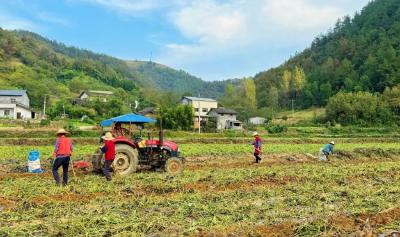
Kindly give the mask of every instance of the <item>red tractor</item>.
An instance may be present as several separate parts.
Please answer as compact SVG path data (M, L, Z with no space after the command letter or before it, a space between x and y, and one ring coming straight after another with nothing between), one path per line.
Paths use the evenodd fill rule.
M184 163L183 159L179 157L179 149L176 143L169 141L164 141L162 128L159 129L159 139L157 140L152 139L150 133L147 140L141 139L141 131L140 136L133 139L129 136L125 135L115 137L114 142L116 145L116 157L112 165L112 170L120 175L127 175L137 171L138 165L145 165L154 168L164 168L169 174L174 175L181 173L184 167ZM127 114L121 116L109 119L101 122L101 126L113 126L113 130L115 124L125 124L141 126L146 123L154 123L156 120L135 114ZM94 170L101 170L104 161L102 153L99 152L92 156L92 162Z

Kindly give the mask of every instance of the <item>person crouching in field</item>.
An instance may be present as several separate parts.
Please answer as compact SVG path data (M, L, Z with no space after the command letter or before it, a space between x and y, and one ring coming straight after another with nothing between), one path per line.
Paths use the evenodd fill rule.
M112 180L111 175L111 165L115 158L115 145L113 141L112 141L114 138L111 132L107 132L102 138L104 141L104 146L100 147L101 151L105 154L105 161L103 169L103 172L108 182Z
M334 152L333 151L335 143L336 142L332 141L331 142L327 144L322 148L321 147L320 154L320 160L323 161L327 161L329 156L330 155Z
M255 140L252 144L254 147L254 154L256 161L255 159L255 163L259 163L261 162L261 158L260 156L261 152L261 148L262 142L260 137L258 133L254 131L253 136L255 139Z
M70 139L66 137L66 136L68 132L63 129L59 129L57 132L58 137L55 144L54 154L53 155L55 158L52 169L53 176L57 185L61 184L60 183L60 178L58 172L59 167L62 166L63 170L63 181L62 183L64 186L68 184L68 171L70 159L73 149L73 145Z

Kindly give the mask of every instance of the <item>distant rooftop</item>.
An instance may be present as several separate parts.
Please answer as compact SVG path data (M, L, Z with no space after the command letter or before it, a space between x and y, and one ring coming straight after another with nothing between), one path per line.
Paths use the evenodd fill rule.
M109 95L113 95L113 92L109 91L103 91L89 90L90 91L86 91L86 93L91 94L100 94Z
M215 112L218 114L237 114L237 112L236 111L232 109L228 109L223 107L218 107L220 108L214 108L210 110L210 112L214 111Z
M85 93L90 96L109 96L113 95L113 92L109 91L104 91L90 90L86 90L88 91L84 91L78 96L80 97Z
M216 100L209 98L194 97L186 96L181 97L184 98L188 99L192 101L200 101L213 102L217 102Z
M26 94L26 90L0 90L0 96L22 96Z

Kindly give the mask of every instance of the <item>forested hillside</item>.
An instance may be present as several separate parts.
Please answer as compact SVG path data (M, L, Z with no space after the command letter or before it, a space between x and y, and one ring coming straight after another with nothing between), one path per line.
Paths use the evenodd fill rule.
M101 62L85 58L73 58L59 52L56 52L48 42L36 37L0 29L0 88L18 88L28 90L31 100L31 106L38 109L46 96L49 104L75 97L83 90L110 90L115 92L122 98L134 99L140 97L139 89L133 81L129 80L119 71L105 65Z
M216 97L222 94L224 90L224 82L206 82L183 71L179 71L153 62L125 61L102 54L97 54L90 51L73 47L68 47L61 43L49 40L37 34L25 31L9 31L0 29L0 88L14 88L27 89L31 99L31 105L35 108L41 107L45 96L51 106L60 101L69 101L84 90L110 90L116 92L116 97L129 104L136 100L142 101L142 107L147 104L145 91L149 89L172 92L176 94L189 94Z
M224 83L218 82L207 82L184 71L180 70L176 70L167 66L148 61L126 61L102 54L95 53L88 50L81 49L74 47L70 47L58 42L49 40L37 34L20 30L17 35L24 36L28 36L49 45L54 51L78 60L93 60L102 63L119 72L124 76L129 79L142 88L150 88L179 93L200 94L213 97L221 95L224 89Z
M317 37L309 48L289 60L281 66L258 74L255 78L257 93L258 107L266 107L291 106L292 100L297 108L304 108L314 106L324 106L328 103L328 99L340 91L349 92L365 91L373 93L377 92L382 93L387 88L394 87L400 83L400 0L376 0L369 3L361 12L356 14L354 18L346 17L338 21L336 25L327 34Z

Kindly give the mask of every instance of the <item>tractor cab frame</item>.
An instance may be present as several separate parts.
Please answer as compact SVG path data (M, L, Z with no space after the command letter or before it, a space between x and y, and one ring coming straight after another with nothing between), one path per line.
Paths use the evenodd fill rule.
M114 137L113 141L116 146L116 156L112 166L113 171L121 175L127 175L137 171L139 165L144 166L149 166L156 169L163 168L170 174L175 175L183 172L184 162L183 158L179 157L179 149L177 144L171 141L164 141L162 126L160 126L158 133L158 140L153 138L153 132L149 132L147 139L142 139L142 129L140 129L139 137L132 139L131 134ZM102 121L100 124L103 127L107 127L111 126L113 130L116 123L124 125L143 127L144 124L149 123L155 123L155 120L147 117L135 114L128 114ZM100 170L102 167L104 162L103 155L99 150L92 156L92 162L94 170Z

